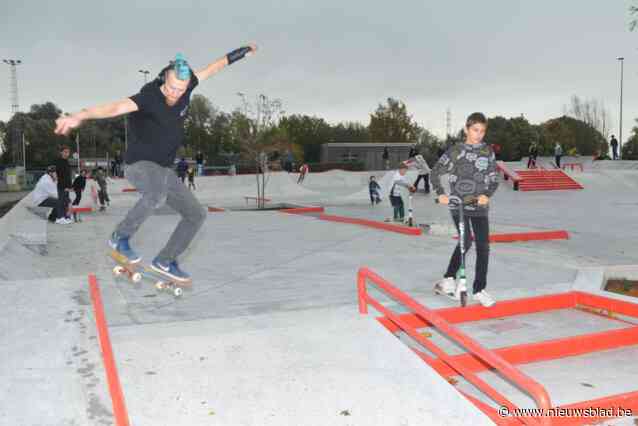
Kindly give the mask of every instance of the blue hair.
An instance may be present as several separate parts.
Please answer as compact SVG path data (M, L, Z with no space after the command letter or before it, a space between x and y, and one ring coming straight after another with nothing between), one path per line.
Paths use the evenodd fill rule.
M181 80L188 80L191 76L191 70L188 63L184 57L181 53L177 53L174 61L173 62L173 68L175 72L178 79Z

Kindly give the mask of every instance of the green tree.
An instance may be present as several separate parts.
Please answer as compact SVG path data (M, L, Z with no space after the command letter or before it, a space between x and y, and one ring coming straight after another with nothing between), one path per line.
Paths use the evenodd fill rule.
M622 160L638 160L638 118L635 121L637 125L632 128L632 133L628 140L623 144L622 149Z
M516 161L527 155L531 143L538 140L539 136L537 130L523 117L505 118L501 116L488 118L488 126L485 138L485 141L490 144L498 144L501 148L499 158L505 161Z
M304 161L309 162L320 162L321 143L330 142L331 127L324 119L305 115L293 115L284 117L280 121L279 126L286 131L289 141L302 147L304 155Z
M407 111L406 105L402 102L388 97L386 105L379 105L375 112L370 115L369 132L371 141L381 143L408 142L416 142L419 134L419 128Z
M602 134L592 126L580 120L566 116L558 117L547 121L541 125L541 143L545 153L553 153L553 148L556 142L561 143L564 153L574 149L581 155L593 155L604 149L606 141Z
M199 151L206 152L208 158L216 151L210 148L216 143L213 131L215 119L217 111L208 98L202 95L194 95L191 100L187 115L184 123L185 137L185 148L191 157Z
M330 142L345 143L370 142L370 135L368 127L360 123L354 122L347 122L343 123L338 123L337 125L331 126Z

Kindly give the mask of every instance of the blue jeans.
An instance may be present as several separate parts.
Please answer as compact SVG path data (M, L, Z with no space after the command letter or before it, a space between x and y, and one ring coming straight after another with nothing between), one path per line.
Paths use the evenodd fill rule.
M181 215L181 220L171 235L166 245L159 253L157 257L163 263L171 262L187 249L206 218L206 211L194 196L190 190L180 182L173 169L164 167L150 161L140 161L128 166L126 170L126 177L142 197L127 214L125 218L116 228L117 235L125 237L131 237L148 217L159 207L165 203Z

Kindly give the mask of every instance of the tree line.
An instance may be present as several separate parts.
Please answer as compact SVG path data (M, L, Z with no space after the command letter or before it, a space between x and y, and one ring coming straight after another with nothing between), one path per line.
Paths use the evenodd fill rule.
M194 95L185 121L185 145L179 156L194 157L199 150L205 155L208 164L224 165L230 161L252 161L257 152L264 152L274 159L289 149L296 161L319 162L321 144L342 142L409 143L416 143L429 161L436 159L436 153L450 144L464 139L462 129L446 138L439 138L418 124L404 102L390 97L371 112L368 123L346 122L331 124L322 118L300 114L284 115L281 111L281 104L262 99L258 105L246 105L231 112L225 112L214 106L210 100L201 95ZM607 155L611 118L603 104L594 100L583 100L574 96L564 108L563 115L538 124L532 124L523 116L506 118L501 116L490 117L485 141L500 145L500 159L507 161L516 161L527 155L530 145L535 142L539 146L540 154L551 155L556 142L561 144L565 152L574 155ZM7 122L0 121L1 163L5 165L15 164L22 154L14 151L14 146L21 150L24 136L28 167L44 167L56 157L58 147L63 144L74 147L79 139L81 157L111 157L125 150L126 119L122 117L87 122L68 136L58 136L53 134L54 122L63 112L52 102L32 106L28 112L17 113ZM638 157L638 127L623 147L624 158ZM11 143L17 139L19 144Z

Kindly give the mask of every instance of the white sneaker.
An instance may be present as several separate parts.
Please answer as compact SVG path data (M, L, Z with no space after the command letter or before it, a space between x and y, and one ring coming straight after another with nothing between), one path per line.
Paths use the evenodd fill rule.
M484 290L482 290L482 291L473 295L473 298L479 301L481 305L488 308L494 306L495 302L496 303L494 299Z
M65 218L57 218L55 222L56 224L65 225L71 224L73 222L69 219Z
M456 291L456 279L448 277L436 282L433 289L437 292L444 293L448 295L455 295Z

